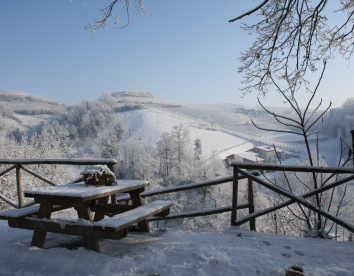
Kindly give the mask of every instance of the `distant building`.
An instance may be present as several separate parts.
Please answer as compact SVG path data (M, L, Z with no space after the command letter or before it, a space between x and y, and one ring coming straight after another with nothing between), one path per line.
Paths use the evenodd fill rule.
M239 152L235 152L235 148L230 149L221 153L219 157L224 160L227 168L229 168L232 162L243 162L266 163L274 163L278 162L278 159L283 160L295 157L297 156L294 153L287 151L279 149L275 150L275 149L269 146L263 145L265 146L259 146L246 149L248 151Z
M247 152L238 153L236 154L232 154L226 157L224 160L228 166L233 162L237 161L238 162L248 162L263 163L264 161L264 159L260 158L256 153L249 151Z
M236 154L237 157L242 159L242 162L248 162L263 163L264 161L264 159L262 158L256 153L249 151L247 152L245 152Z
M277 157L275 149L268 146L258 146L251 150L256 153L267 162L270 163L274 162Z
M273 163L277 161L278 159L283 160L295 157L297 156L294 153L280 149L276 149L276 151L273 147L267 146L257 146L259 147L254 147L251 151L258 154L260 158L263 158L265 163L266 162L269 163Z

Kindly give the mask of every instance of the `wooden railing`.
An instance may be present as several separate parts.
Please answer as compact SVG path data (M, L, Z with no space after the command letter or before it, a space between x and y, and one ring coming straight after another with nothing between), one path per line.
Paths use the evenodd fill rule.
M233 179L233 175L228 177L226 177L213 180L195 183L180 185L172 187L156 190L148 191L141 194L141 197L145 198L159 195L163 195L172 193L209 187L226 183L232 183ZM232 205L230 205L204 210L200 210L178 213L169 215L165 217L156 217L148 219L151 221L166 220L204 216L215 214L223 213L232 211ZM254 209L253 196L249 195L247 203L240 204L236 207L239 209L244 209L248 208L251 213ZM116 199L119 201L124 201L129 200L129 197L124 196ZM259 172L249 172L253 175L259 175ZM241 175L238 178L243 179L248 178Z
M117 162L113 159L99 159L95 160L83 159L0 159L0 165L11 165L0 173L0 177L8 173L13 170L16 170L16 180L18 204L0 193L0 199L6 202L10 205L17 208L26 207L35 203L33 201L24 203L22 187L21 169L46 183L54 186L66 183L56 183L42 175L40 175L26 167L26 165L107 165L112 171ZM172 193L209 187L226 183L232 183L234 176L230 176L213 180L176 186L162 189L145 192L141 194L142 198ZM216 214L229 212L233 209L231 203L230 205L204 210L200 210L169 215L170 216L163 218L168 220L180 218L186 218ZM249 202L237 205L237 209L244 209L248 208L249 212L253 212L254 208L253 199L253 194L248 194ZM70 183L75 183L84 180L81 176L69 182ZM119 201L125 201L130 198L122 196L117 199ZM164 219L158 217L150 219L151 221ZM246 179L241 174L238 179ZM258 175L258 172L251 172L252 175Z
M354 180L354 168L332 167L321 167L295 166L268 164L261 164L241 162L232 162L233 170L233 204L231 218L231 225L239 226L249 221L251 230L255 230L255 219L277 210L288 206L294 203L297 203L330 220L350 231L354 233L354 225L351 224L318 207L306 200L306 198L319 194ZM300 195L296 195L293 193L259 177L255 176L246 170L268 171L295 172L328 173L335 175L343 174L348 176L332 183L323 185L306 193ZM239 208L237 204L239 185L240 175L244 178L248 178L248 189L251 190L254 182L255 182L268 189L269 189L278 194L288 198L288 200L266 209L258 210L259 211L250 210L249 215L239 218L237 212ZM248 195L252 198L248 200L253 203L253 194L251 191Z
M230 205L204 210L199 210L172 214L162 218L158 217L149 219L151 221L176 219L203 216L228 212L231 212L231 225L239 226L249 221L250 230L256 230L256 219L267 214L288 206L294 203L300 204L329 219L348 230L354 233L354 226L335 216L319 208L305 199L307 198L339 186L354 180L354 168L326 167L289 166L285 165L263 164L240 162L232 163L233 169L233 176L226 177L213 180L176 186L157 190L148 191L141 194L145 198L213 186L228 183L232 186L232 201ZM283 171L321 173L342 174L347 175L340 180L325 185L301 195L296 195L269 182L259 177L262 171ZM32 202L24 204L23 200L21 180L21 169L50 185L59 185L45 177L40 175L25 167L25 165L41 164L82 165L107 165L112 170L117 161L113 159L100 159L96 160L80 159L38 159L16 160L0 159L0 165L11 165L0 173L0 177L15 169L18 199L18 204L0 194L0 198L16 208L24 207L32 204ZM255 210L253 187L254 182L283 196L290 199L274 206L260 210ZM238 200L240 180L247 179L247 202L240 204ZM248 209L248 215L238 219L238 209ZM122 196L117 198L118 201L127 201L129 198ZM71 183L82 181L81 177L71 181Z
M45 176L41 175L26 167L28 165L68 165L72 166L87 165L106 165L112 170L117 161L113 159L94 159L96 160L88 159L0 159L0 165L9 165L9 167L0 172L0 177L4 176L13 170L15 170L16 177L17 195L18 204L4 195L0 193L0 199L1 199L10 205L17 208L25 207L34 204L33 202L24 203L23 193L22 188L22 181L21 172L22 170L44 182L50 185L55 186L60 184L54 182ZM70 181L70 183L75 183L83 180L82 176ZM66 183L59 183L64 184Z

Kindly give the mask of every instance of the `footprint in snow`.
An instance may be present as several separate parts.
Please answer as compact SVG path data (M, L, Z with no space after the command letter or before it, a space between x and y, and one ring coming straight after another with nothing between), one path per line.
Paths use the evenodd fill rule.
M290 251L291 247L286 245L287 246L284 246L285 249L289 249Z
M305 253L295 250L294 253L301 256L305 256Z
M282 256L287 258L291 258L291 255L287 253L281 253Z
M270 246L272 244L267 241L263 241L264 244Z

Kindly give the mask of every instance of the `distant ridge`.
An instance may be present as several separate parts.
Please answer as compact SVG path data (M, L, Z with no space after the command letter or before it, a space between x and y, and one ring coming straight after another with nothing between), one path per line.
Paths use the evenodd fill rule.
M0 101L13 102L39 102L46 103L54 105L60 105L59 103L55 102L43 97L14 90L0 90Z
M40 96L30 94L19 91L5 90L0 90L0 104L3 108L7 110L18 114L29 115L50 114L54 114L59 113L65 111L66 107L65 105L56 102L45 98Z
M129 97L146 98L154 98L154 97L150 92L142 91L126 90L128 91L113 92L111 95L114 97Z

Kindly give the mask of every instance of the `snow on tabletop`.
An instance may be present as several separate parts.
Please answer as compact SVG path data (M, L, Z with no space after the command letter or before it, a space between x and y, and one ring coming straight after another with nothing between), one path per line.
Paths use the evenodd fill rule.
M45 187L28 189L24 191L25 195L30 197L33 195L52 196L59 197L63 197L84 198L93 196L102 193L110 192L117 193L123 192L128 190L132 187L139 186L147 186L148 182L141 180L119 180L119 186L101 186L87 185L84 183L73 183L64 185L54 186L49 186Z
M28 276L41 275L93 275L97 276L110 275L158 275L162 276L183 275L189 276L200 275L247 276L260 275L285 276L285 270L291 266L298 265L304 269L305 275L326 276L332 275L345 276L353 275L354 267L354 248L353 243L295 237L244 231L233 228L225 232L198 232L170 230L154 230L150 233L131 233L126 237L120 240L100 240L101 253L85 249L82 244L82 238L74 236L48 233L44 250L31 246L32 231L8 228L6 221L0 221L0 275L24 275Z

